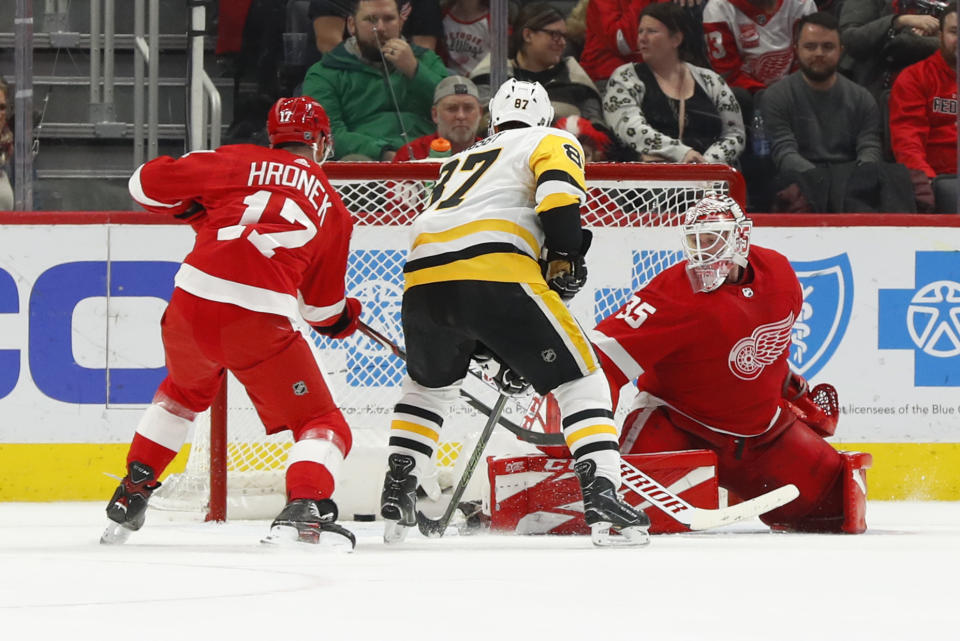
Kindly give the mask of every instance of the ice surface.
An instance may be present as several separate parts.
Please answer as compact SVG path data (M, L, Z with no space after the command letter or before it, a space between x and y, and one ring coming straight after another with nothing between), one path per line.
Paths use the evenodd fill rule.
M960 640L960 503L869 503L869 533L860 536L771 534L758 520L698 534L656 536L646 549L596 549L587 537L455 536L429 541L412 532L405 544L387 547L381 541L381 523L344 523L359 536L355 554L323 553L313 548L279 549L260 544L267 522L235 522L222 525L176 520L167 513L149 511L146 526L122 546L101 546L97 541L105 525L104 503L0 504L0 639L258 640L523 640L794 640Z

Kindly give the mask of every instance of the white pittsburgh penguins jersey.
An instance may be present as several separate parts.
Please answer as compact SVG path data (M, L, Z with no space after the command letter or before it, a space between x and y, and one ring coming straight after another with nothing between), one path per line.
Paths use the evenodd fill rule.
M504 282L544 283L538 262L544 240L544 232L539 217L555 208L585 203L585 190L582 148L576 137L565 131L548 127L525 127L496 133L451 158L443 165L428 208L413 222L408 260L404 269L407 288L421 284L455 280L478 280Z

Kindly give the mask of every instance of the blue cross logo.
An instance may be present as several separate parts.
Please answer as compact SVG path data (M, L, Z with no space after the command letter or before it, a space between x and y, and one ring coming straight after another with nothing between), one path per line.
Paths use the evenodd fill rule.
M960 386L960 252L915 252L915 287L911 289L879 289L878 332L878 349L909 349L914 351L914 385L928 387L949 387Z

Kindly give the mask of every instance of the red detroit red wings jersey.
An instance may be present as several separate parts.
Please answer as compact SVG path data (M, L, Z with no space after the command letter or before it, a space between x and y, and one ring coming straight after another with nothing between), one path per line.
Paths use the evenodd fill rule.
M234 304L250 310L303 318L313 324L327 324L341 314L344 306L344 281L352 224L351 218L318 165L286 151L249 145L230 145L211 151L192 152L178 159L160 157L142 165L128 181L131 196L148 211L178 215L196 202L207 212L192 224L197 231L196 243L176 276L175 285L201 298Z
M601 356L604 369L615 393L627 382L638 377L638 388L706 427L718 432L748 436L762 433L771 426L778 413L782 385L787 373L791 328L800 311L803 293L788 260L776 251L754 246L749 255L754 278L747 284L723 286L710 293L694 294L685 273L685 262L667 269L636 293L626 305L598 325L591 336Z
M779 0L771 15L746 0L708 0L703 9L703 27L711 65L732 86L738 86L753 92L770 85L789 73L794 64L793 37L794 26L800 18L817 10L814 0Z

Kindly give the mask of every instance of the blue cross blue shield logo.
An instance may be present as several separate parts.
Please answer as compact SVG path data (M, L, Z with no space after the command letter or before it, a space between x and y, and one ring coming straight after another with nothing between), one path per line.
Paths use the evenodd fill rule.
M914 382L915 386L944 387L960 386L960 252L915 252L915 287L903 289L881 289L878 294L878 349L908 349L914 351Z
M800 282L803 295L803 305L792 330L789 362L793 371L809 379L815 376L830 359L844 335L850 319L854 293L852 271L849 259L846 253L815 261L790 261Z

